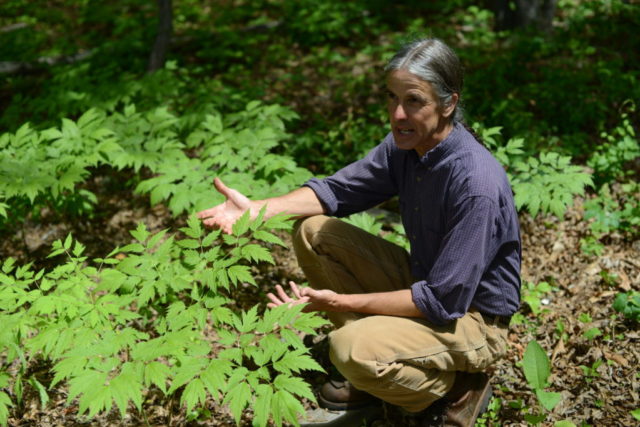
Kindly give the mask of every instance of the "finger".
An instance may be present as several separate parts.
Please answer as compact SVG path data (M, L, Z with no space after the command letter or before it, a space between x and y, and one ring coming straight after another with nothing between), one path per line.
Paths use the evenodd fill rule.
M203 220L203 224L208 227L216 227L219 225L215 218L208 218Z
M197 216L201 219L212 217L213 217L218 213L220 205L217 205L213 207L208 209L203 210L197 213Z
M274 307L283 304L283 301L282 301L272 293L268 293L267 296L268 299L272 302L267 304L269 305L270 304L274 306Z
M215 218L209 218L205 220L203 220L203 225L208 228L215 229L221 229L224 233L228 234L232 234L232 227L227 224L224 224Z
M296 298L300 299L302 296L300 292L300 290L295 282L291 281L289 281L290 289L291 287L292 292Z
M224 233L228 234L232 234L232 228L231 226L227 224L223 224L217 221L216 221L214 217L213 219L208 219L203 221L203 224L207 227L215 229L219 229L223 231Z
M277 285L276 286L276 290L278 294L278 295L283 302L288 302L292 300L286 293L282 287L283 286Z

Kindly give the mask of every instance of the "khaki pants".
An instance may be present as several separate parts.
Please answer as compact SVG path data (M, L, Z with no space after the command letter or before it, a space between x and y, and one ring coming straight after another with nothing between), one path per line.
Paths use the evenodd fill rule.
M357 388L411 412L420 411L444 395L453 385L456 371L476 372L483 370L505 353L507 328L494 325L488 325L477 311L472 310L463 317L443 327L436 326L423 319L351 313L326 313L338 329L329 334L331 360L339 371ZM299 221L294 229L293 242L298 261L312 287L318 289L330 289L340 293L383 292L408 288L416 280L411 276L408 253L404 249L342 221L324 216L316 216Z

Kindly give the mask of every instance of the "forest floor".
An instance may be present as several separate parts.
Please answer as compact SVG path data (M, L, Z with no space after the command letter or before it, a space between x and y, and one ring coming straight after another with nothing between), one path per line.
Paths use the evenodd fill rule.
M527 342L536 339L551 356L550 391L562 393L562 399L541 425L550 425L559 420L570 420L577 425L606 426L638 425L629 412L640 407L639 385L640 339L637 326L622 319L611 307L617 292L640 289L640 241L630 242L614 236L600 256L587 256L580 250L580 238L587 235L587 226L579 199L562 221L549 217L532 218L528 215L520 216L523 244L523 286L547 281L553 289L539 298L541 311L537 315L523 302L521 322L511 322L508 355L492 368L493 395L501 399L501 408L488 425L526 425L523 414L544 412L527 383L520 365ZM143 199L131 198L127 190L114 188L96 178L91 184L100 196L96 213L92 219L63 222L45 212L37 221L27 221L22 230L0 241L0 260L11 256L20 261L38 259L43 266L47 265L46 255L53 240L63 238L70 232L86 245L89 257L102 256L118 245L130 243L130 231L142 220L153 232L167 228L176 229L181 225L161 206L150 208ZM143 415L132 409L123 420L115 410L90 421L77 415L77 404L66 404L66 389L49 390L49 404L43 409L37 392L26 387L23 404L12 410L9 421L10 426L144 425L189 425L232 426L234 422L228 411L212 401L198 421L187 421L177 399L167 402L160 393L151 392L146 396ZM283 284L290 280L305 282L291 249L274 248L276 265L256 268L256 279L260 287L247 287L238 296L238 305L243 309L265 300L264 295L277 283ZM313 344L312 353L325 368L331 370L326 355L326 329L308 342ZM411 424L392 408L377 425L406 426ZM313 374L306 378L315 388L326 380L326 374ZM584 332L597 327L601 334L589 340ZM250 426L250 413L242 423Z

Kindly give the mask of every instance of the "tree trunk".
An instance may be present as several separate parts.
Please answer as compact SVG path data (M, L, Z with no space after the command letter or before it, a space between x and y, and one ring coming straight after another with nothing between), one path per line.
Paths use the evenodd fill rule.
M172 34L172 0L158 0L159 13L158 30L156 38L150 57L148 67L148 71L151 72L155 71L163 67L165 62Z
M546 33L550 33L552 29L552 22L555 12L557 0L493 0L493 8L496 18L496 29L497 31L531 27L535 28Z

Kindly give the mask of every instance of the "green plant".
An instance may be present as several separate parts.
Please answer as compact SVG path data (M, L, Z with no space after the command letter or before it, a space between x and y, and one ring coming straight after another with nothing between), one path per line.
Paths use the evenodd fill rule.
M544 391L548 384L548 378L550 374L550 363L548 357L540 345L535 341L531 341L527 346L523 358L523 369L527 382L534 392L542 406L548 411L551 411L559 402L561 398L561 393ZM527 414L531 416L524 415L528 422L533 422L536 424L546 418L538 414Z
M387 130L384 124L386 120L381 106L372 106L369 111L363 111L361 115L355 117L350 111L346 118L342 118L336 123L321 123L312 128L308 129L301 135L297 136L297 143L290 151L300 164L311 166L316 170L323 173L333 173L348 164L361 158L384 138Z
M592 184L591 177L584 171L582 167L570 164L571 158L554 152L540 153L538 158L532 157L514 164L514 169L512 183L514 189L516 205L519 209L526 205L529 212L535 217L538 212L545 213L551 213L562 218L567 207L573 203L573 197L584 192L584 187Z
M372 234L377 235L381 233L382 229L382 225L374 216L365 212L354 214L344 219L344 221L350 224L360 228Z
M453 18L459 26L459 37L463 38L465 44L480 47L490 46L500 38L501 34L492 28L492 24L494 20L494 15L492 11L473 5L472 5L463 10L459 10Z
M571 205L575 195L583 194L586 186L592 185L592 180L589 174L580 166L571 164L571 158L552 151L540 153L537 157L533 156L527 156L523 149L524 143L523 138L513 138L503 144L500 137L501 127L484 128L476 122L473 126L487 146L492 151L499 162L505 167L515 195L515 202L518 209L526 208L534 217L539 213L551 213L559 217L563 216L567 206Z
M618 293L613 303L613 309L618 312L623 314L626 319L637 322L640 321L640 292L635 291L631 291L626 293Z
M604 141L597 149L595 153L588 160L587 165L594 169L594 176L596 183L599 187L606 183L616 180L624 181L627 177L631 176L634 172L625 166L629 162L640 157L640 146L628 113L626 112L622 114L622 123L613 129L610 133L606 132L602 132L600 136ZM635 112L635 104L630 102L628 104L630 113Z
M598 328L596 327L592 327L583 332L583 337L586 339L590 341L596 338L597 337L602 335L602 331Z
M597 327L591 327L583 332L583 337L588 340L592 340L597 337L602 335L602 331ZM578 320L582 323L587 325L594 321L593 320L590 314L585 312L586 313L579 313Z
M3 391L0 391L0 425L7 425L9 413L9 408L14 405L11 400L9 395ZM0 369L0 389L8 388L10 381L10 377L7 373Z
M190 117L180 118L170 113L165 106L139 113L134 105L127 105L121 113L117 111L110 114L94 109L87 110L76 122L64 118L60 127L37 131L26 124L14 134L0 134L0 175L5 178L0 183L0 216L10 215L9 221L18 222L30 211L46 205L58 211L69 205L81 213L91 210L96 198L94 194L79 187L89 176L93 168L104 165L121 170L130 168L141 175L143 169L156 175L138 182L136 192L149 193L152 205L165 200L174 215L203 209L221 201L221 196L211 189L214 176L224 174L229 184L250 196L257 195L264 197L285 192L309 178L310 172L297 166L291 157L273 152L288 138L283 122L296 116L294 112L277 105L266 106L257 101L248 103L245 110L227 115L208 114L196 128L191 130L182 141L180 135Z
M409 251L410 244L405 234L402 224L393 222L387 227L390 224L385 224L383 216L374 216L366 212L354 214L344 218L344 221L362 229L372 234L377 235ZM384 229L386 227L391 229Z
M604 360L596 360L591 366L579 365L583 373L585 380L589 385L594 379L599 377L600 375L597 370L602 364Z
M620 231L634 236L638 234L640 222L640 203L638 200L637 195L640 190L640 185L636 182L630 182L620 186L620 192L619 196L613 195L609 184L602 185L596 197L584 202L585 218L591 220L590 229L595 238L599 238L614 231Z
M583 323L589 323L593 321L593 320L590 314L585 312L578 314L578 320Z
M499 414L502 407L502 400L496 397L492 397L488 405L486 410L476 421L476 426L490 426L499 425Z
M544 296L553 290L553 289L549 283L544 281L537 284L531 283L533 282L524 281L521 289L522 291L522 299L529 307L532 313L537 316L543 312L542 305L546 302L548 305L548 301L543 298Z
M352 2L328 1L319 4L310 0L301 0L294 3L285 3L283 12L286 17L287 33L291 35L297 42L311 45L329 41L345 40L358 35L369 34L371 30L382 24L375 17L368 14L363 14L362 4L358 1Z
M109 140L110 132L103 127L103 116L95 110L89 110L75 122L67 119L63 120L60 128L51 128L40 132L33 129L28 123L20 127L15 134L7 133L0 135L0 174L3 178L0 182L0 200L4 208L0 213L6 217L8 210L14 220L19 220L35 203L53 203L66 196L78 193L77 184L84 181L89 174L89 168L98 165L111 144ZM95 196L86 190L81 195L90 203L95 201Z
M267 197L284 193L312 176L308 171L297 166L292 158L271 152L287 137L284 127L284 120L292 119L296 114L287 109L276 105L264 106L258 101L247 103L246 110L223 117L219 115L207 115L200 126L186 137L186 147L194 152L190 157L183 153L173 158L164 159L153 171L158 175L140 182L135 191L143 193L150 193L151 203L155 204L166 200L174 215L187 211L200 210L221 202L223 197L210 189L215 176L224 176L227 183L248 196Z
M610 273L607 269L602 269L599 274L602 279L603 283L608 286L613 287L617 286L619 284L620 278L618 274L614 273Z
M78 413L92 417L115 406L123 417L132 405L141 412L147 392L153 387L167 397L176 396L188 414L210 398L229 407L238 424L245 407L252 406L254 425L265 426L271 418L275 424L296 423L296 416L304 410L298 398L315 399L309 386L295 375L302 370L323 370L310 356L297 331L313 334L315 328L327 322L312 313L302 313L303 306L282 306L259 314L257 305L246 311L235 309L234 288L244 283L256 285L249 264L273 261L267 249L255 243L251 239L274 244L283 244L269 229L290 227L281 216L262 221L262 214L251 222L247 213L233 226L233 235L221 235L219 231L205 232L197 218L191 217L182 231L184 238L169 235L166 230L153 235L142 225L132 232L135 242L95 260L95 267L83 254L84 246L70 237L54 243L50 257L65 256L68 260L49 271L32 272L29 265L17 267L11 258L4 262L0 276L0 354L5 355L0 370L0 380L19 400L25 383L37 385L34 378L22 378L23 368L10 380L6 368L17 362L24 367L38 360L51 360L53 377L48 390L65 381L68 386L68 402L78 401ZM8 395L0 394L0 414L6 419Z
M554 333L556 336L564 342L568 341L569 336L567 332L566 331L566 326L563 320L559 318L556 322L556 327Z
M591 235L580 239L580 247L582 252L589 256L598 256L602 254L605 247L595 236Z

